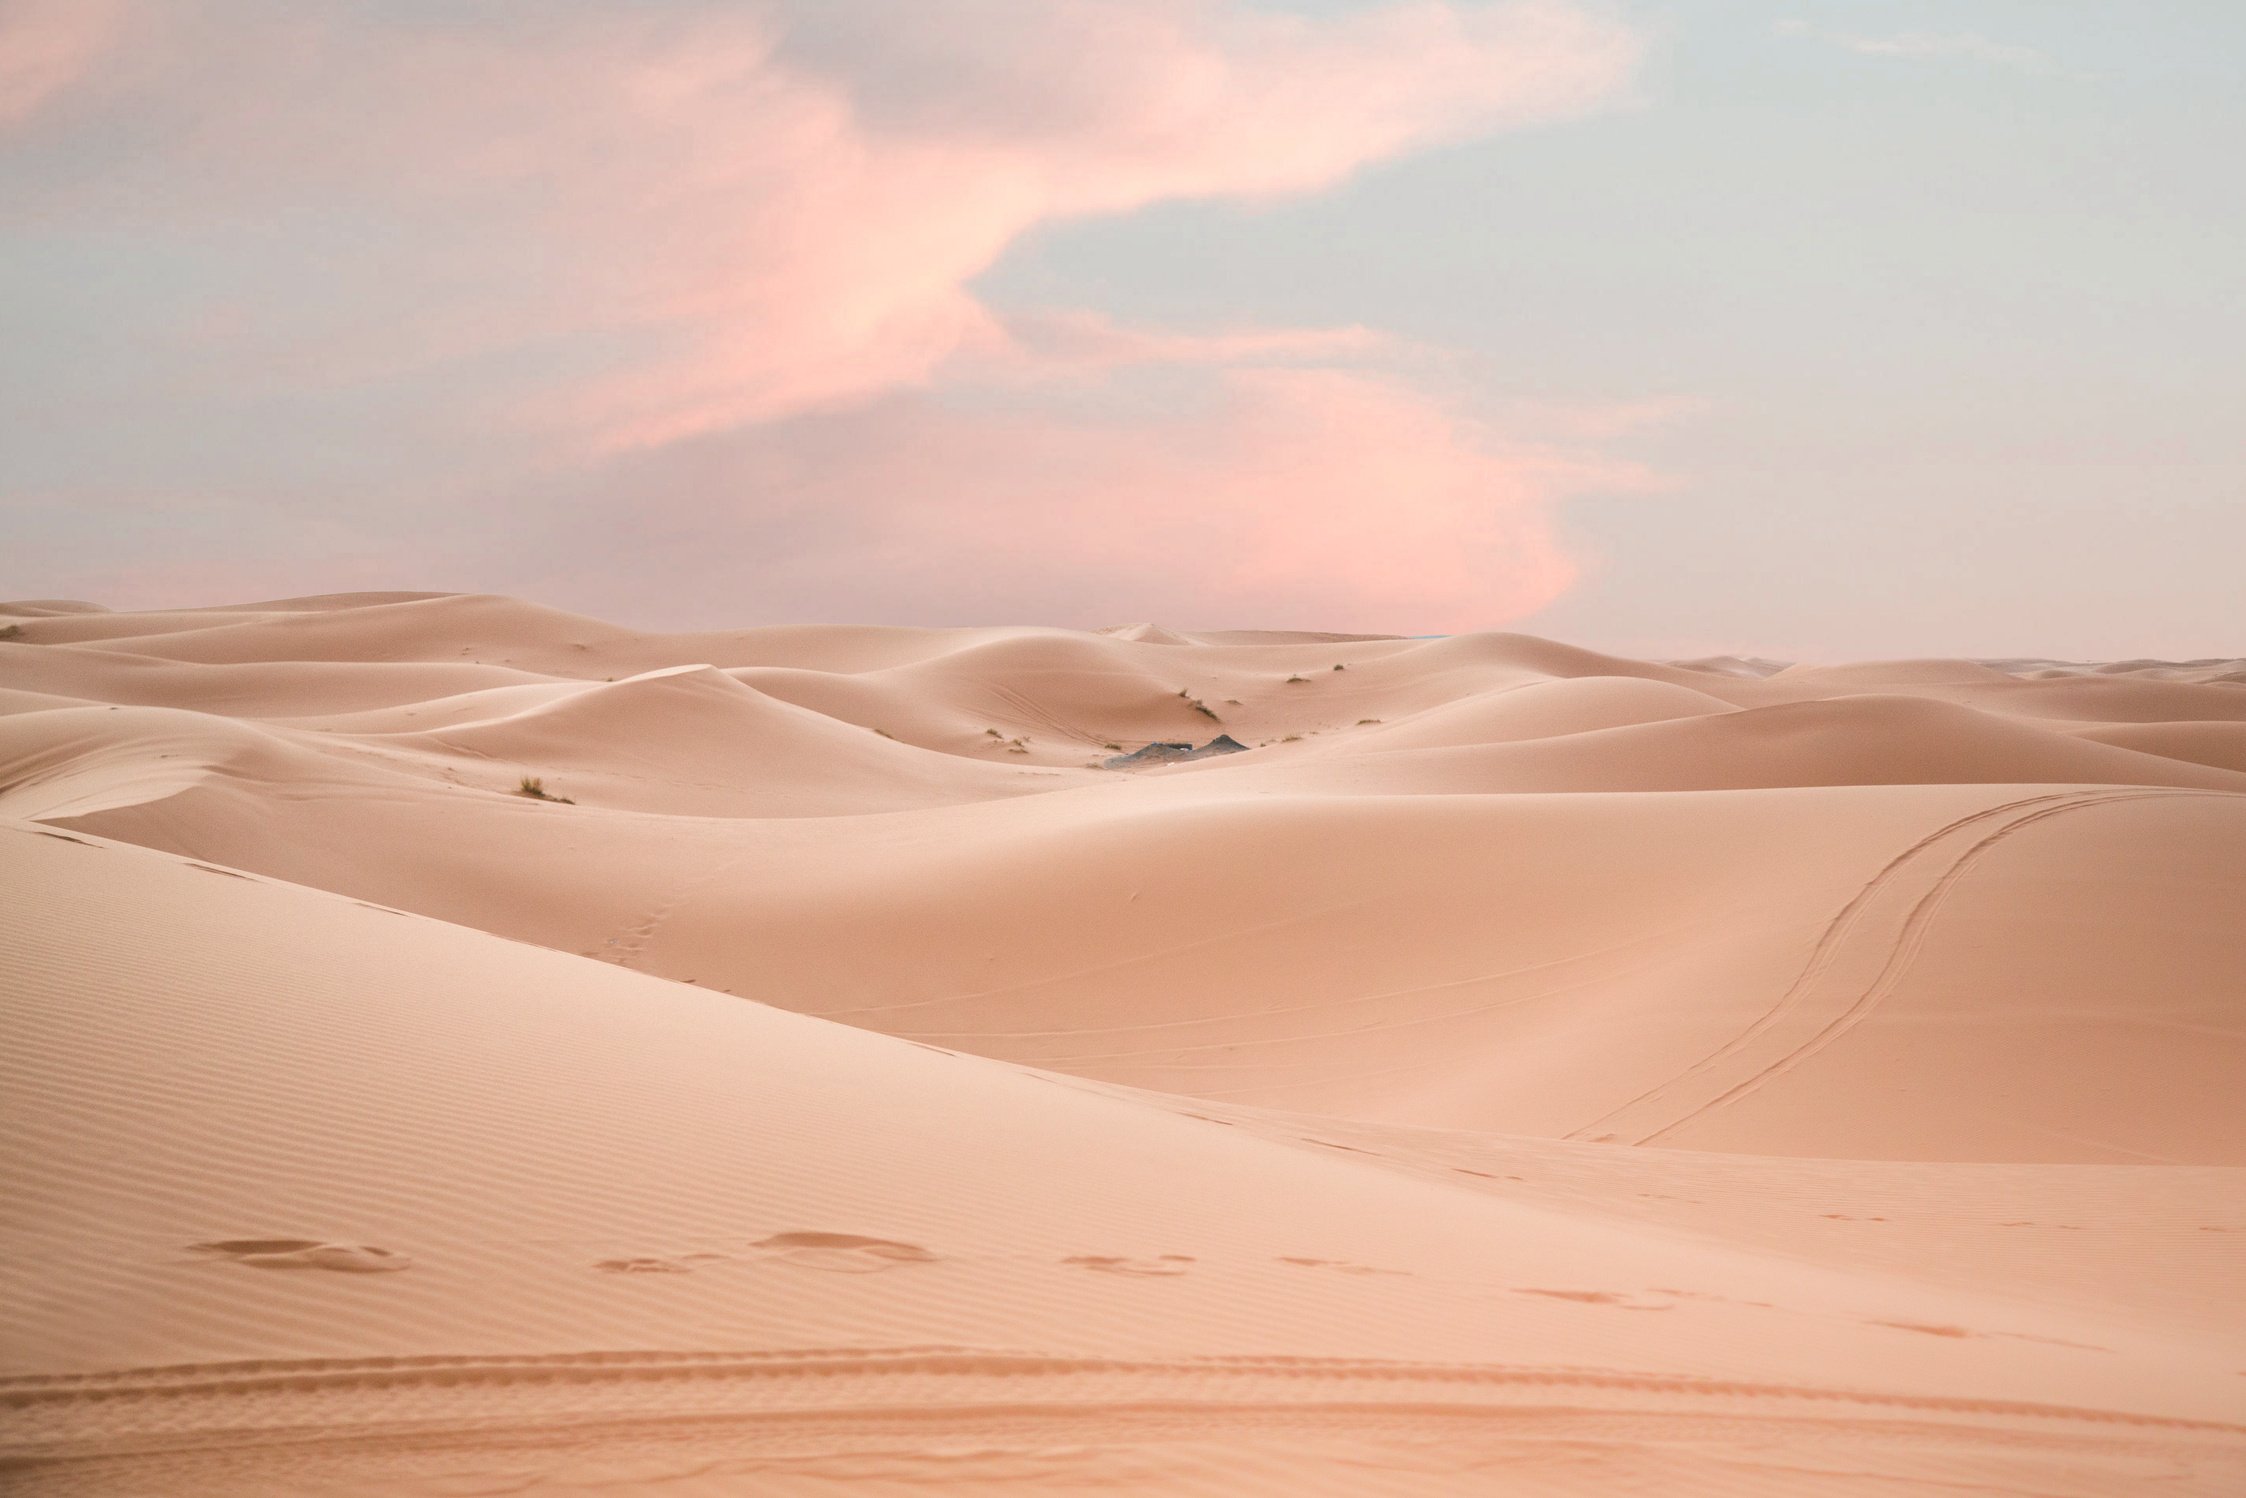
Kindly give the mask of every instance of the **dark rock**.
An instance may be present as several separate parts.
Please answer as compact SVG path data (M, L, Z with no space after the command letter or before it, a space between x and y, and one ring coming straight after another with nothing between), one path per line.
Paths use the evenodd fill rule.
M1113 769L1135 768L1149 765L1185 762L1218 755L1245 751L1249 747L1235 740L1228 734L1224 734L1197 748L1189 742L1155 742L1131 753L1111 757L1103 761L1103 767Z
M1145 765L1181 761L1191 757L1194 746L1185 742L1153 742L1136 751L1108 758L1102 763L1105 768L1130 768Z

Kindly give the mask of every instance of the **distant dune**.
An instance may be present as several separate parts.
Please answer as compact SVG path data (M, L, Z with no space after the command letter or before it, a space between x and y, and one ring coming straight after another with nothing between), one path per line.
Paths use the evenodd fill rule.
M0 1113L7 1207L0 1219L0 1470L10 1491L97 1494L1613 1494L2239 1494L2246 1474L2246 662L1636 662L1530 637L808 626L654 635L498 597L366 594L142 614L55 601L0 606ZM1109 758L1223 733L1248 752L1113 770Z

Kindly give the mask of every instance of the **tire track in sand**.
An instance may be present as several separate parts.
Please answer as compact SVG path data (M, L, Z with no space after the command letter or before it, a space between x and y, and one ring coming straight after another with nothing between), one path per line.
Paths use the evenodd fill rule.
M1683 1126L1742 1099L1820 1053L1871 1015L1911 966L1944 902L1983 856L2019 831L2072 811L2180 795L2229 795L2218 791L2176 791L2172 788L2118 788L2114 791L2061 791L2024 797L1948 821L1887 860L1825 926L1794 982L1746 1029L1676 1075L1569 1135L1582 1140L1598 1129L1613 1140L1616 1125L1640 1113L1637 1130L1644 1130L1655 1103L1696 1082L1721 1088L1630 1141L1639 1145L1661 1141ZM1819 1018L1817 995L1835 969L1854 958L1857 934L1872 932L1874 909L1944 843L1993 821L2002 820L1950 861L1899 918L1877 967L1845 1004ZM1803 1025L1815 1027L1757 1066L1751 1052L1776 1031L1799 1031Z
M1967 873L1994 848L2025 829L2061 815L2086 809L2144 800L2211 795L2226 796L2231 793L2162 789L2084 792L2072 794L2010 820L1980 838L1950 864L1906 914L1876 975L1849 1003L1808 1038L1715 1097L1635 1142L1649 1145L1698 1118L1748 1096L1831 1045L1871 1014L1896 984L1918 954L1935 915Z
M1944 1416L2132 1427L2246 1439L2246 1423L2001 1398L1939 1395L1596 1367L1402 1361L1371 1358L1271 1355L1218 1355L1146 1359L930 1344L909 1346L738 1351L614 1351L510 1355L426 1355L246 1360L0 1379L0 1410L67 1409L121 1413L136 1404L176 1405L201 1399L229 1401L244 1395L376 1389L429 1389L455 1400L477 1389L515 1386L802 1380L823 1384L844 1376L1081 1381L1092 1398L1068 1401L1094 1408L1137 1401L1149 1393L1118 1385L1135 1377L1194 1383L1257 1379L1304 1385L1442 1386L1455 1390L1573 1389L1653 1399L1735 1399L1817 1403L1873 1411L1908 1410ZM958 1411L999 1401L935 1401ZM167 1422L175 1429L193 1428L174 1412Z
M1959 817L1921 836L1882 865L1824 925L1800 971L1770 1007L1732 1038L1679 1072L1563 1137L1571 1139L1613 1138L1610 1128L1680 1086L1691 1083L1733 1059L1790 1016L1801 1005L1831 964L1874 900L1918 858L1955 833L2024 808L2065 801L2087 794L2060 792L2015 799Z

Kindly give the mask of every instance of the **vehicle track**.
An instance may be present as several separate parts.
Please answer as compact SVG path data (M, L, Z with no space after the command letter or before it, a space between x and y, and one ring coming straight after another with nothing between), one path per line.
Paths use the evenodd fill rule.
M2246 1423L1998 1398L1974 1398L1594 1367L1403 1361L1368 1358L1271 1355L1222 1355L1143 1359L931 1344L879 1348L822 1348L755 1351L611 1351L510 1355L449 1355L243 1360L0 1379L0 1410L77 1409L122 1413L134 1406L265 1394L380 1389L442 1390L452 1400L467 1391L535 1385L623 1386L683 1382L722 1384L801 1380L823 1383L847 1375L974 1380L1067 1380L1085 1384L1088 1397L1065 1402L1094 1407L1141 1403L1148 1392L1129 1388L1132 1378L1207 1384L1229 1380L1274 1380L1308 1389L1350 1384L1463 1391L1575 1390L1661 1398L1799 1401L1863 1410L2163 1430L2246 1439ZM1302 1399L1255 1398L1255 1406L1323 1402L1323 1395ZM1013 1401L951 1400L950 1407L965 1409ZM1370 1397L1367 1402L1394 1406L1408 1401ZM0 1437L0 1455L21 1443Z
M2018 816L1979 839L1952 863L1907 913L1884 963L1871 982L1841 1011L1805 1041L1723 1093L1636 1142L1643 1145L1654 1142L1702 1116L1740 1100L1820 1052L1864 1020L1890 992L1919 952L1935 914L1964 877L1989 851L2022 830L2055 817L2097 806L2108 806L2141 800L2228 793L2157 790L2085 793Z
M1922 836L1884 863L1826 923L1798 974L1776 1001L1743 1030L1695 1063L1566 1136L1574 1139L1627 1137L1632 1144L1656 1144L1689 1123L1736 1102L1800 1065L1861 1023L1897 985L1923 945L1932 921L1959 882L1993 849L2018 832L2056 816L2091 807L2182 796L2226 796L2230 793L2161 788L2077 790L2022 797L1957 818ZM1813 1011L1820 991L1874 930L1880 899L1924 866L1929 856L1944 844L1998 821L1958 854L1903 912L1878 967L1841 1007L1818 1022ZM1678 1091L1697 1082L1722 1088L1648 1130L1645 1116ZM1755 1065L1752 1052L1777 1031L1806 1024L1815 1028L1768 1060ZM1752 1068L1725 1083L1721 1073L1742 1064ZM1615 1127L1639 1117L1636 1130Z
M1822 928L1801 970L1774 1002L1742 1031L1676 1074L1564 1136L1571 1139L1592 1138L1676 1088L1696 1080L1735 1057L1784 1020L1804 1001L1877 895L1919 857L1955 833L2020 809L2066 800L2086 793L2046 793L2009 801L1959 817L1923 835L1884 863L1850 898Z

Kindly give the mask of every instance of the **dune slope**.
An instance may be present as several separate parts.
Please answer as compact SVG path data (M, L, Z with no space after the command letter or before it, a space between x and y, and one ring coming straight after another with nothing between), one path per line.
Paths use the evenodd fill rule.
M1073 1089L1043 1075L835 1026L195 862L12 823L5 896L13 1221L5 1260L16 1317L0 1391L17 1472L54 1491L234 1492L270 1480L436 1493L494 1479L560 1489L624 1470L639 1489L693 1491L715 1463L766 1491L815 1491L869 1461L890 1481L1103 1480L1121 1466L1181 1491L1298 1490L1351 1451L1400 1449L1392 1491L1502 1463L1524 1490L1580 1490L1673 1465L1663 1450L1679 1427L1756 1432L1742 1476L1780 1484L1806 1448L1844 1446L1864 1479L2053 1467L2105 1482L2158 1470L2208 1492L2240 1453L2226 1333L2137 1307L1962 1288L1837 1253L1831 1265L1583 1199L1583 1160L1483 1143L1476 1170L1409 1136L1334 1141L1285 1118L1203 1116L1163 1095ZM2086 1174L2068 1207L2189 1200L2189 1182ZM928 1447L927 1428L974 1428L973 1456ZM2000 1168L1976 1226L2023 1189ZM1193 1430L1141 1415L1193 1409ZM419 1445L367 1439L404 1423Z
M0 1462L12 1490L65 1493L1612 1493L2231 1493L2246 1477L2246 792L2236 663L1890 662L1843 668L1633 662L1514 635L1429 640L1235 632L789 628L658 636L496 598L359 595L135 615L74 604L10 605L0 664L0 1128L9 1209L0 1221ZM1094 768L1115 747L1225 732L1251 752L1144 772Z

